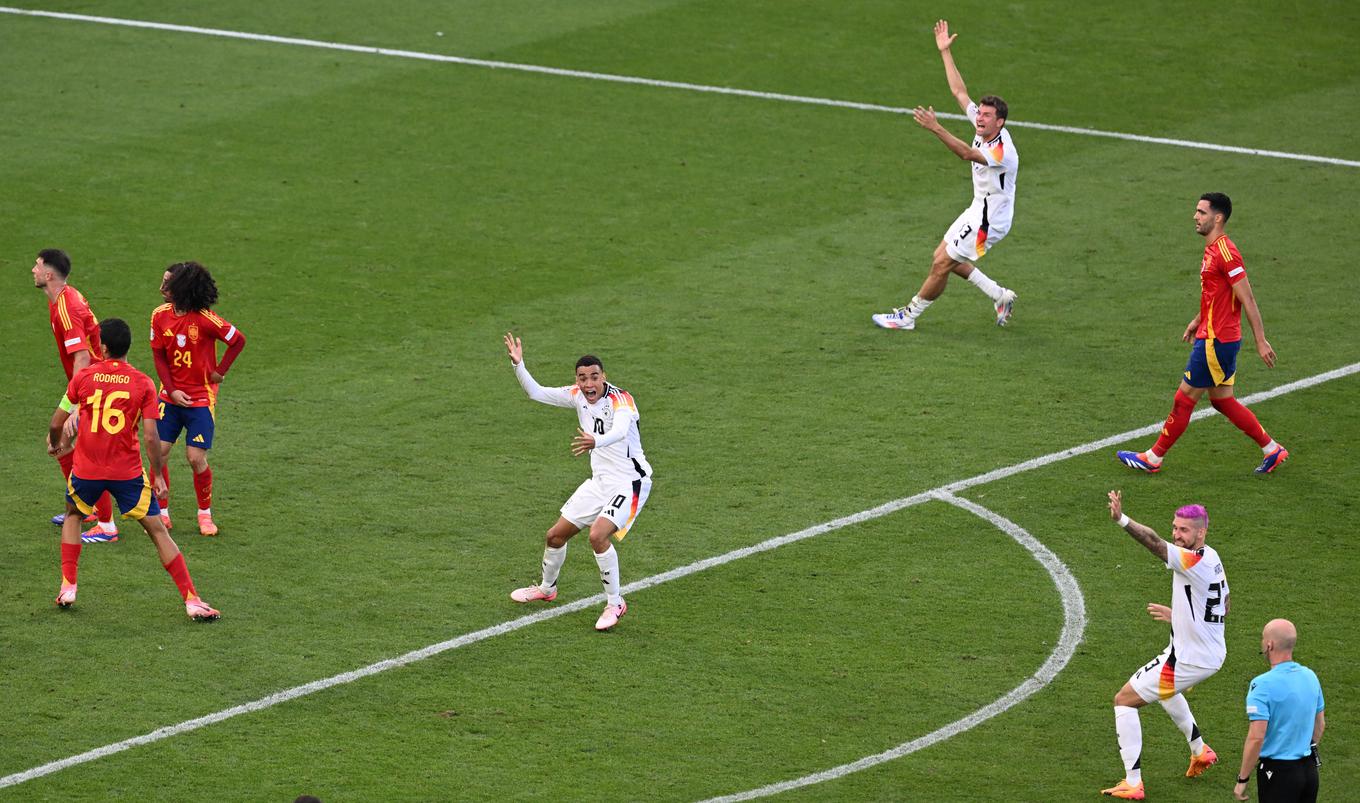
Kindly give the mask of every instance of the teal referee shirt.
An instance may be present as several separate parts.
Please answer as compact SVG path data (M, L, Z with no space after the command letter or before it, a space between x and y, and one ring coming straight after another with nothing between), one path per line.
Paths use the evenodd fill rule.
M1316 714L1324 710L1324 698L1318 678L1313 671L1295 661L1285 661L1253 679L1246 698L1246 712L1249 720L1268 720L1267 731L1260 755L1263 759L1292 760L1303 758L1311 754L1311 742Z

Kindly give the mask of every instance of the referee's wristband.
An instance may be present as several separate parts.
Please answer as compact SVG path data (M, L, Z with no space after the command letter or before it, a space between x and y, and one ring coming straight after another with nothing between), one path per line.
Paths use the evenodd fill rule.
M1117 523L1122 528L1126 528L1129 524L1131 520L1127 515L1122 513Z

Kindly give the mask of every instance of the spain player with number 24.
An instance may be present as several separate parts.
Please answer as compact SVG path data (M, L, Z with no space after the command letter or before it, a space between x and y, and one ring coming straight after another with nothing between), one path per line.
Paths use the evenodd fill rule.
M49 452L55 454L69 446L70 437L63 432L71 413L64 407L78 405L79 437L74 440L73 468L68 478L67 511L61 531L61 585L55 605L68 609L76 601L79 557L82 549L79 511L88 515L96 501L107 492L115 499L124 517L137 520L154 543L163 566L174 581L184 601L187 615L196 621L213 621L221 615L198 596L183 556L161 520L153 490L162 490L161 461L156 423L159 413L154 386L148 377L125 362L132 334L125 320L110 318L100 323L100 359L77 372L70 381L65 398L69 404L58 407L50 421ZM139 450L139 436L149 458L155 483L148 482Z
M163 274L161 292L167 303L156 308L151 315L150 340L156 370L161 382L161 418L159 428L161 454L164 462L182 430L186 436L186 456L191 467L198 504L197 521L201 535L214 536L219 532L211 513L213 475L206 458L215 434L215 411L219 385L245 344L245 335L211 310L219 295L211 274L198 262L183 262L170 265ZM159 500L162 520L168 529L172 526L169 511L169 465L162 469L165 489ZM215 348L218 340L228 345L219 362Z

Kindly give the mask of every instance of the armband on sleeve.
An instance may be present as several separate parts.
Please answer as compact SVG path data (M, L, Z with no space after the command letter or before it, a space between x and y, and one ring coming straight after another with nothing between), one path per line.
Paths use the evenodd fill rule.
M67 413L71 413L75 411L76 405L71 402L70 401L65 394L63 394L58 405L59 409Z

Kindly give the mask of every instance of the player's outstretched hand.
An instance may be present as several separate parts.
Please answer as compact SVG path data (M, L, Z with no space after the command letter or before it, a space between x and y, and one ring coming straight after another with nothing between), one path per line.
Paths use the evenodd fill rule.
M1112 490L1108 492L1109 506L1110 513L1112 520L1118 521L1123 513L1122 508L1122 492L1117 490Z
M950 35L948 24L946 20L941 19L935 24L934 31L937 48L942 52L948 50L958 35Z
M522 361L523 348L521 339L514 336L512 332L507 332L504 337L504 341L507 348L508 355L513 365L519 365Z
M1147 603L1147 611L1152 618L1157 621L1171 623L1171 608L1167 606L1154 603Z
M1260 340L1256 343L1259 356L1268 367L1273 368L1276 361L1276 355L1273 349L1267 341Z
M913 116L916 122L924 128L931 130L939 126L933 107L925 107L917 106L913 111Z
M595 439L593 435L584 431L578 427L578 435L573 438L572 445L572 452L573 456L579 456L588 452L595 447Z

